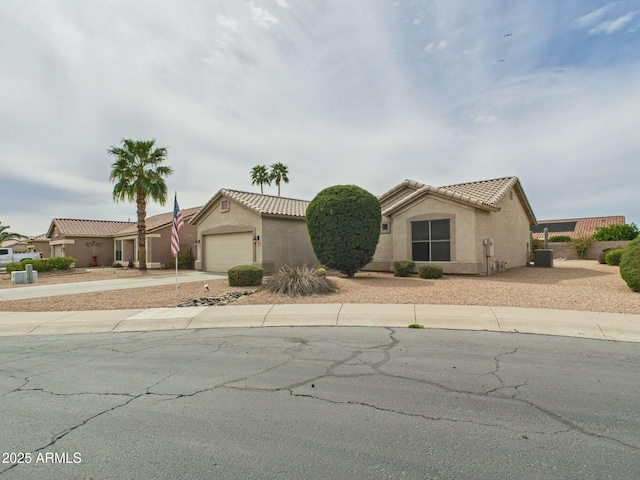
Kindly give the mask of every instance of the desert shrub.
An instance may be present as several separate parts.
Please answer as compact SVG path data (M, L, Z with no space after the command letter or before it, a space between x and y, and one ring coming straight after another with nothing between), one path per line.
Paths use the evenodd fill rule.
M612 249L606 254L605 259L606 263L609 265L615 266L619 266L622 253L625 249Z
M178 253L178 267L182 269L193 269L195 258L192 251L190 247L183 247L181 244L181 249Z
M339 185L324 189L311 201L306 211L306 223L311 243L317 259L327 267L335 269L351 278L360 269L372 260L378 243L381 219L381 208L377 197L359 187L352 185Z
M425 265L420 265L418 268L418 274L420 278L427 279L437 279L442 278L443 274L443 270L442 266L438 265L433 265L427 264Z
M584 258L588 249L593 242L593 237L576 237L572 238L570 243L572 247L578 256L580 258Z
M607 263L605 257L608 252L612 250L611 248L607 248L602 250L598 257L598 262L601 264L605 264Z
M552 236L548 238L548 241L551 242L569 242L571 241L571 237L569 236L559 235L557 236Z
M48 257L50 258L34 259L24 259L19 262L15 262L8 264L6 268L7 273L10 273L14 271L24 271L27 264L33 265L33 271L44 272L56 270L62 270L69 269L75 263L75 259L71 257Z
M337 291L337 285L332 281L324 276L317 275L316 271L306 267L285 267L280 270L265 280L259 290L262 290L283 295L295 297L301 296L320 295L333 293Z
M112 264L112 268L122 268L122 265L120 263L116 262L115 262Z
M630 288L635 292L640 292L640 238L637 238L630 242L628 246L624 249L619 263L621 276Z
M326 269L322 268L319 268L315 270L315 274L320 277L326 277Z
M251 265L239 265L228 270L228 280L230 286L257 286L261 284L264 276L264 271L262 267Z
M415 262L411 260L398 260L393 262L393 272L394 276L399 277L408 277L412 273L415 268Z
M633 223L629 224L617 224L601 227L597 227L593 237L595 241L619 241L632 240L638 237L639 233L638 227Z

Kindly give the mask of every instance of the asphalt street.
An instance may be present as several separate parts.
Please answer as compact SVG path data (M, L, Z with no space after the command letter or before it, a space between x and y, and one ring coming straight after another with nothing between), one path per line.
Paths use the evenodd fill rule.
M338 327L271 327L267 328L183 330L74 335L0 337L0 480L19 479L348 479L469 479L567 479L640 478L640 343L487 332Z

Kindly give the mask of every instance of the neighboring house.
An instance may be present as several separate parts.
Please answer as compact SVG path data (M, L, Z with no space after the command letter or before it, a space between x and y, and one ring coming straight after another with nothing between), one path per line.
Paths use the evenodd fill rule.
M545 220L538 221L537 225L531 225L531 231L535 239L544 239L544 229L547 228L549 237L556 236L567 236L571 238L590 237L595 233L596 228L616 224L625 224L625 216L608 216L606 217L595 217Z
M43 257L47 256L49 248L48 245L48 240L43 235L34 237L29 236L3 242L2 247L11 247L14 253L19 253L38 252L42 253Z
M536 225L537 221L520 182L516 176L437 187L410 180L406 180L378 197L382 210L382 221L380 239L373 260L365 269L387 271L392 270L393 260L413 260L418 265L426 263L441 265L445 273L474 274L490 273L497 268L509 268L528 264L530 225Z
M52 222L47 232L47 237L50 238L49 244L51 257L71 257L75 259L77 267L84 267L112 265L114 257L114 245L113 236L119 231L131 225L131 222L55 218Z
M171 253L171 236L173 216L173 212L169 212L146 218L146 246L147 268L151 269L168 268L175 265L175 258ZM138 267L137 234L137 223L132 223L114 234L114 261L123 265L127 265L130 259ZM195 258L196 228L188 222L202 207L195 207L181 210L181 212L185 225L179 234L182 252L190 250Z
M77 267L110 266L116 262L126 267L130 260L138 267L137 234L137 222L129 222L55 218L48 229L50 257L63 256L75 258ZM169 268L176 262L170 251L170 246L173 212L169 212L146 218L146 247L147 267L151 269ZM186 225L180 232L181 251L188 247L194 253L196 228L188 223L190 219L201 207L180 210Z
M306 228L305 214L309 201L224 189L220 189L192 219L191 223L197 227L198 247L196 269L213 272L225 272L230 268L237 265L250 264L261 266L268 274L286 266L318 265Z

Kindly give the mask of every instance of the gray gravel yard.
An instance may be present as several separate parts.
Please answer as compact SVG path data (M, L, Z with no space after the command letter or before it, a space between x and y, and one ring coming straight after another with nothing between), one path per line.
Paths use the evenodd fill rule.
M238 304L321 303L399 303L506 306L596 311L600 312L640 314L640 294L632 292L620 277L618 267L600 264L595 261L556 261L553 269L518 267L489 277L477 276L447 276L438 280L424 280L417 277L397 278L390 274L364 272L358 273L354 279L331 277L339 286L339 292L333 295L293 298L271 295L259 292L239 300ZM230 287L224 279L209 282L209 292L205 291L202 282L180 284L177 295L175 286L168 286L92 293L25 300L0 302L0 311L46 311L101 310L174 306L191 298L212 297L241 289ZM73 274L54 275L42 274L38 284L114 279L147 275L173 275L172 270L140 272L136 270L103 268L77 271ZM0 278L0 288L29 288L29 286L11 286L9 276L2 274Z

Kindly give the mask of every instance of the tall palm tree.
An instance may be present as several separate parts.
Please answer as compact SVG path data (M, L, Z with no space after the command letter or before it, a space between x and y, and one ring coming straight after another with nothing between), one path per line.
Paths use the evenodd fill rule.
M257 165L252 168L251 173L252 185L258 184L261 189L261 194L263 194L263 184L271 185L271 178L266 166L264 165Z
M269 174L270 180L274 181L278 188L278 196L280 196L280 186L281 182L289 183L288 174L288 167L283 164L278 162L271 165Z
M116 159L112 166L110 177L110 181L115 183L113 194L113 198L116 202L127 200L131 202L136 201L137 209L138 255L140 270L146 270L146 222L145 224L147 200L150 199L164 205L167 199L167 186L164 178L174 172L171 167L161 165L167 157L167 149L163 147L154 148L156 140L139 140L123 139L121 143L122 147L111 147L107 152Z
M2 246L3 242L11 240L17 240L21 238L23 238L23 236L17 233L5 231L12 227L8 226L2 226L0 221L0 246Z

